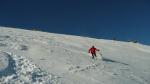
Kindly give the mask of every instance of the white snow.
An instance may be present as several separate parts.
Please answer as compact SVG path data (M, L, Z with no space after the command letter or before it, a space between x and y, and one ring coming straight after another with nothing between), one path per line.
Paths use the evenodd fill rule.
M77 36L58 34L42 32L11 28L4 27L0 27L0 83L3 84L150 84L150 46L140 44L136 43L124 42L110 40L98 39ZM93 60L87 50L93 45L94 45L101 50L101 52L97 52L98 58Z

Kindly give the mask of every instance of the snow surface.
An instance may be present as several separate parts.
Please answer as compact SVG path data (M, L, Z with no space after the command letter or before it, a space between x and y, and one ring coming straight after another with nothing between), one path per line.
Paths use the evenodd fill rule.
M97 39L85 37L67 35L42 32L36 31L32 31L20 29L8 28L4 27L0 27L0 83L3 84L150 84L150 46L145 45L126 42L115 41L111 40ZM98 58L93 60L87 50L93 45L94 45L101 50L101 52L97 52Z

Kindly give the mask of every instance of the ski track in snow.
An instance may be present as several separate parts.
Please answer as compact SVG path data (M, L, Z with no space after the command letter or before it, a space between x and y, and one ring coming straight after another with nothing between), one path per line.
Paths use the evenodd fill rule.
M144 45L121 42L110 41L104 40L100 40L84 37L75 36L71 36L55 34L49 34L41 32L15 29L9 29L2 28L1 30L0 37L0 83L3 84L150 84L149 77L150 79L150 56L149 52L150 47ZM93 60L87 52L89 51L85 50L94 44L102 49L102 58L98 53L98 58ZM144 54L143 57L138 55ZM137 67L141 65L141 68ZM135 60L133 59L138 58Z

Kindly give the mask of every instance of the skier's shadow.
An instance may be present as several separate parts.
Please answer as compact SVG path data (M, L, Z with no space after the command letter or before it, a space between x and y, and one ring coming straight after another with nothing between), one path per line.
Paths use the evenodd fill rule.
M130 65L125 63L124 63L113 60L103 57L102 56L102 60L106 62L108 62L119 63L125 65Z

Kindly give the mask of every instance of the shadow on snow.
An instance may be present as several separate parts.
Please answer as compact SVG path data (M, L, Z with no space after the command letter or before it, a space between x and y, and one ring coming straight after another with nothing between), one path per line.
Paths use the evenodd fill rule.
M130 65L125 63L124 63L113 60L103 57L102 56L102 60L106 62L108 62L119 63L125 65Z

